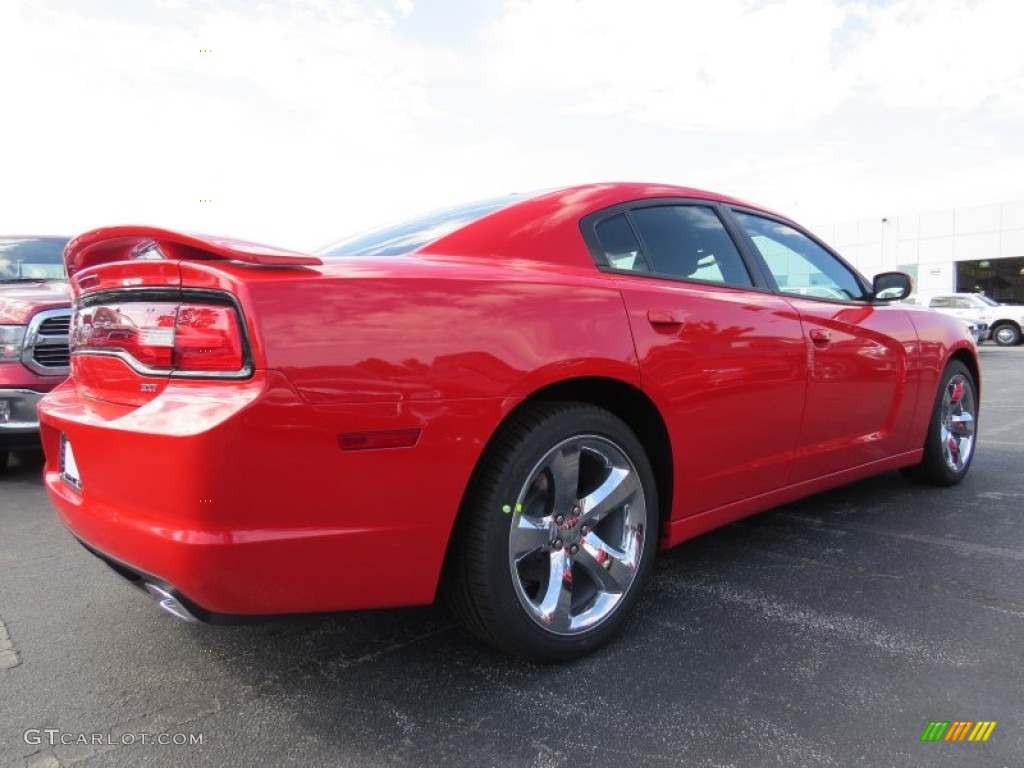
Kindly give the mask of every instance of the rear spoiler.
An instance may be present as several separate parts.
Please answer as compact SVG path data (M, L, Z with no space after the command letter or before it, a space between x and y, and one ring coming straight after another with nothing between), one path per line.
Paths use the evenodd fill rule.
M228 260L266 266L315 266L324 263L317 257L240 240L202 235L187 234L148 226L119 226L95 229L78 236L68 243L64 251L64 259L68 272L71 276L85 268L107 262L147 258L146 253L156 249L162 257L171 260Z

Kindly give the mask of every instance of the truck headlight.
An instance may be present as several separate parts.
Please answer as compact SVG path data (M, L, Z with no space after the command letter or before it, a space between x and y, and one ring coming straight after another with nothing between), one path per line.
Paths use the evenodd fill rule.
M26 326L20 325L0 325L0 363L7 362L17 362L20 358L26 330Z

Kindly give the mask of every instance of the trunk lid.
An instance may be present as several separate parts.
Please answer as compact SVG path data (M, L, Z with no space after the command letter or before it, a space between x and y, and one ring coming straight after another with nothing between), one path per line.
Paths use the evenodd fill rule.
M191 380L208 386L211 380L229 381L251 377L256 367L251 339L253 332L243 306L244 284L228 265L274 270L313 267L322 262L316 257L238 240L186 234L153 227L130 226L95 229L76 238L67 245L64 256L74 298L70 337L72 378L79 391L86 396L127 406L141 406L157 397L173 379L187 384Z

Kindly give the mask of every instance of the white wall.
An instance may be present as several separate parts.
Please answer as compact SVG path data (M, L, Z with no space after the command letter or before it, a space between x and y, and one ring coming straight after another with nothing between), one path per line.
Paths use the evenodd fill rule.
M922 292L950 291L954 289L957 261L1024 257L1024 201L1009 203L897 214L873 219L828 223L810 228L813 232L828 243L868 277L880 272L910 265L917 265L917 288Z

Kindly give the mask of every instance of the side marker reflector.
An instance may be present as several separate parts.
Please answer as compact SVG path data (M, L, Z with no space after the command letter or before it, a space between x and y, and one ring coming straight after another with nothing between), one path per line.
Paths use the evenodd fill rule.
M420 429L344 433L339 435L338 440L341 450L345 451L368 450L376 449L410 447L415 445L421 433Z

